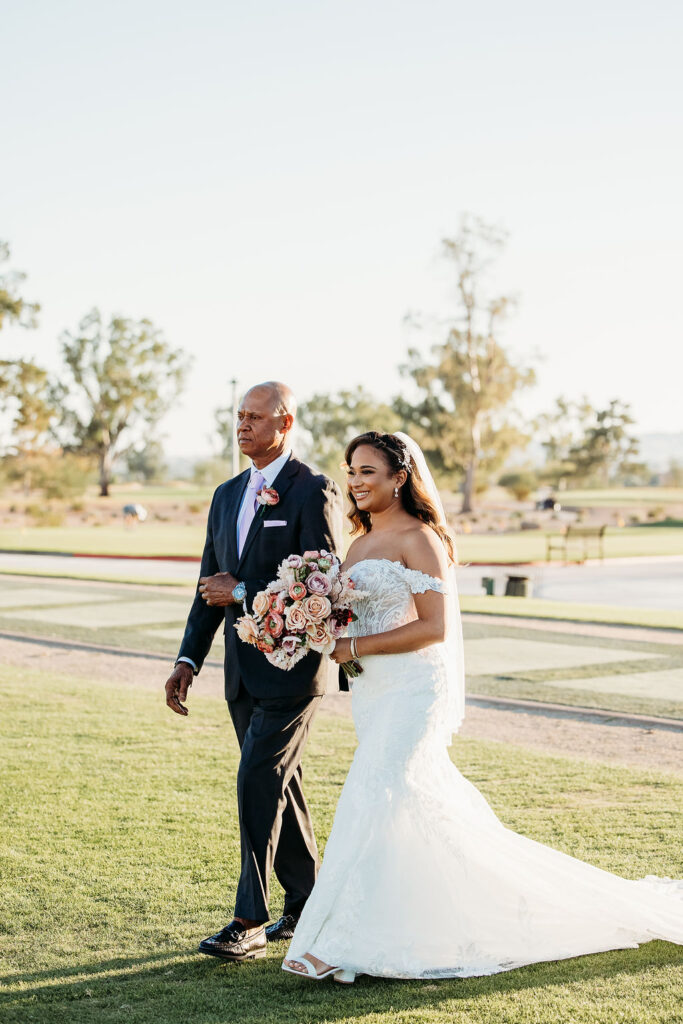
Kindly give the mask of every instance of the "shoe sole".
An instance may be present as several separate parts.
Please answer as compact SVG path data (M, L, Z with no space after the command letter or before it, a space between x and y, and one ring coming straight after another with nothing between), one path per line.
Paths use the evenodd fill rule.
M247 960L265 958L268 950L264 949L257 950L253 952L240 955L231 955L222 953L215 950L205 949L198 945L198 950L201 954L212 956L227 962L242 962Z

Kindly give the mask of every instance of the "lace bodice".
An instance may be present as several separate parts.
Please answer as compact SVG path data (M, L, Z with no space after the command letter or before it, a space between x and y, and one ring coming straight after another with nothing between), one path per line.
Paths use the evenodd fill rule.
M349 636L360 636L380 633L397 627L416 618L413 594L434 590L446 594L446 585L443 580L404 566L401 562L383 558L368 558L354 563L348 571L357 588L368 595L353 607L358 617L349 627Z

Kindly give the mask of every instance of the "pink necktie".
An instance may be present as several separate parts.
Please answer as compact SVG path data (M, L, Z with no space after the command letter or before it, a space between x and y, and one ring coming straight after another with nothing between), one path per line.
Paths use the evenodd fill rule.
M263 486L265 482L265 477L258 471L252 475L249 483L241 517L238 526L238 557L241 557L242 552L247 535L251 524L259 507L256 498L257 493Z

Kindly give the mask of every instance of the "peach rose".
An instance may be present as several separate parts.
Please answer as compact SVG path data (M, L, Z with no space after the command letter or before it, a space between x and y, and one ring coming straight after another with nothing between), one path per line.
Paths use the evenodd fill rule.
M289 606L285 614L285 618L287 629L294 632L305 632L308 621L301 602L299 601Z
M252 645L256 644L259 638L259 627L254 617L248 614L240 617L234 625L234 627L237 631L239 639L247 643Z
M318 594L312 594L302 602L306 616L311 623L320 623L330 615L331 611L331 604L329 600L326 596Z
M262 488L257 494L257 502L262 505L269 506L274 506L279 503L279 494L274 488Z
M281 615L285 612L285 607L286 607L284 599L280 593L271 596L270 601L270 606L271 610Z
M254 614L260 618L262 618L268 611L270 607L270 602L268 594L264 591L260 591L255 597L252 603L252 609Z

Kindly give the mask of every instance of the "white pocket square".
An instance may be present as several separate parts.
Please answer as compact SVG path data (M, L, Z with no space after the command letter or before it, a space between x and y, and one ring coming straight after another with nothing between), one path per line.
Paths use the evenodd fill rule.
M267 527L279 527L288 525L286 520L277 520L271 519L269 520L264 520L263 524L264 528Z

